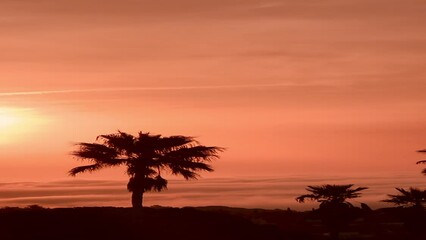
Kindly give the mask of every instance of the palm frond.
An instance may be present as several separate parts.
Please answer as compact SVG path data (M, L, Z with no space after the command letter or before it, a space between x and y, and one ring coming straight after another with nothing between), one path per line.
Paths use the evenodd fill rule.
M417 162L415 163L417 164L426 164L426 160L422 160ZM422 153L426 153L426 149L421 149L423 150L418 150L418 152ZM426 168L422 170L422 174L426 175Z
M159 138L157 144L155 147L156 151L165 152L173 151L177 149L192 143L197 143L193 137L184 136L178 135L174 136L166 137Z
M135 142L136 150L139 154L150 154L155 153L156 147L161 139L161 135L152 135L148 133L139 132Z
M151 176L156 175L158 174L157 169L158 171L158 168L154 168L151 166L146 166L135 164L134 165L133 163L128 165L127 171L126 171L129 176L133 176L137 174L144 176Z
M340 185L336 185L324 184L326 185L313 186L309 186L305 189L311 194L302 195L296 198L296 201L303 202L307 199L314 200L320 202L336 202L344 203L348 199L357 198L361 196L360 190L361 191L369 188L366 187L359 187L355 189L351 189L353 186L353 184Z
M163 159L162 162L168 168L173 171L175 169L181 169L179 168L197 171L200 170L211 172L213 169L210 164L205 163L200 161L194 161L186 159L176 158L173 158L169 159Z
M153 180L150 187L149 185L151 191L155 191L159 192L167 188L168 181L160 176L159 174L158 176L154 178L154 182Z
M69 171L69 175L74 176L79 173L88 172L90 172L98 170L104 167L103 165L97 163L95 164L89 165L76 167L72 169Z
M304 203L306 199L312 200L316 200L317 198L317 196L313 194L304 194L306 195L302 195L296 198L296 202L297 201L301 203Z
M118 155L117 151L114 149L101 144L95 143L79 143L76 145L80 148L71 154L79 158L97 161L98 159L102 159L109 158L109 159L114 158Z
M396 190L401 194L395 195L390 194L388 195L389 199L382 200L383 202L392 203L396 205L400 205L411 206L416 205L420 206L421 204L426 202L426 190L421 190L417 188L409 188L408 190L401 188L396 188Z
M104 135L100 135L96 138L102 140L104 145L116 150L117 151L122 154L130 154L134 152L135 150L135 138L133 135L120 131L116 133Z
M199 175L194 171L189 170L184 168L173 168L172 170L171 168L172 174L176 175L180 175L184 177L186 180L193 179L198 179Z
M76 145L80 148L72 153L75 157L92 162L104 165L115 166L119 165L124 164L129 160L125 159L118 158L119 156L116 150L101 144L93 143L79 143Z
M160 176L161 175L158 175L154 177L131 177L127 186L128 190L132 192L135 191L140 191L144 192L151 191L161 191L168 188L167 187L168 181Z
M216 147L215 146L211 147L210 147L199 145L200 146L187 147L183 147L178 149L174 151L169 152L164 155L164 158L175 159L183 159L191 161L196 161L205 160L209 161L215 158L219 158L218 153L224 151L224 148Z

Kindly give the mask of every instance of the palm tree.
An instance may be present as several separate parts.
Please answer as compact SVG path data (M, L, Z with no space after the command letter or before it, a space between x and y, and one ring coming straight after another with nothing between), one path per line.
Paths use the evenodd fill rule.
M332 204L346 204L352 206L347 200L348 199L360 197L360 191L367 189L367 187L359 187L355 189L351 189L353 186L353 184L341 185L335 185L325 184L327 185L315 186L307 186L306 190L312 193L308 194L302 195L296 198L296 202L297 201L301 203L305 202L305 199L313 200L319 202L320 202L320 207Z
M405 239L426 239L426 211L422 204L426 203L426 190L421 190L417 188L412 188L410 187L408 191L402 188L395 188L399 191L399 195L388 195L390 199L382 200L384 202L392 203L396 205L407 207L402 209L396 209L400 212L398 215L404 223L408 230L410 234Z
M396 190L401 194L395 195L390 195L389 193L389 199L383 200L383 202L393 203L393 204L402 206L413 207L420 207L424 206L421 204L426 203L426 190L421 190L417 188L411 188L410 186L409 190L406 190L402 188L396 188Z
M120 131L116 133L98 136L95 143L86 143L82 142L77 144L78 149L71 154L78 158L92 163L92 164L73 168L68 173L73 176L79 173L96 171L104 168L123 165L127 167L127 174L130 178L126 188L132 193L132 208L142 208L143 196L145 192L154 191L161 191L167 188L167 180L162 177L162 173L166 172L176 175L182 175L186 180L199 178L197 171L206 171L210 172L214 169L208 164L212 159L219 158L218 153L225 149L213 146L211 147L201 145L192 137L178 135L166 137L159 135L152 135L148 133L139 132L136 136Z
M426 160L422 160L420 161L419 161L415 164L425 164L426 162ZM426 149L424 149L422 150L417 151L421 153L426 153ZM422 170L422 172L425 176L426 175L426 168Z
M360 209L353 207L353 205L346 200L350 199L360 197L360 191L367 189L367 187L359 187L352 190L353 184L341 185L335 185L325 184L327 185L313 186L309 186L305 189L311 193L302 195L296 198L296 201L303 203L306 199L319 202L321 207L316 211L324 224L329 227L330 239L339 239L339 232L348 224L360 215Z

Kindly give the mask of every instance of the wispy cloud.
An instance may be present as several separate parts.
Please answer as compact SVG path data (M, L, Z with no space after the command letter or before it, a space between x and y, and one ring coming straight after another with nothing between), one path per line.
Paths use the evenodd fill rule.
M119 92L142 91L176 91L191 90L195 90L234 89L241 89L248 88L246 89L262 88L285 87L299 85L301 84L287 83L271 83L269 84L263 84L241 85L218 85L196 86L168 87L140 87L118 88L103 88L81 89L74 89L52 90L24 91L12 92L0 92L0 97L17 96L42 95L59 94L85 93L102 92Z

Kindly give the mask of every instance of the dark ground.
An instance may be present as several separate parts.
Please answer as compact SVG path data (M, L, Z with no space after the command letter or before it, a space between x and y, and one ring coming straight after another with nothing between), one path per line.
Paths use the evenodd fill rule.
M175 208L157 207L145 208L138 210L127 208L101 207L95 208L66 208L46 209L36 206L25 208L6 208L0 209L0 240L19 240L23 239L34 240L50 240L121 239L125 240L142 239L228 240L250 239L269 240L279 239L284 240L313 240L328 239L327 233L329 229L317 212L297 212L288 210L271 210L219 207ZM426 239L425 231L426 227L424 215L420 215L416 209L402 208L388 208L371 211L359 211L357 216L341 229L340 239L399 240Z

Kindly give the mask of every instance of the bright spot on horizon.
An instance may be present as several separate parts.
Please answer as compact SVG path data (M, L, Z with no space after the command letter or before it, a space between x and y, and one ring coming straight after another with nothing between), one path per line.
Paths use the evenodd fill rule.
M45 119L38 114L34 109L20 108L6 108L0 108L0 144L2 145L22 140L22 136L31 132L36 131L41 123L45 122Z
M11 126L12 126L19 121L18 117L12 114L10 114L10 111L3 109L1 109L0 112L0 130L2 131L6 129Z

